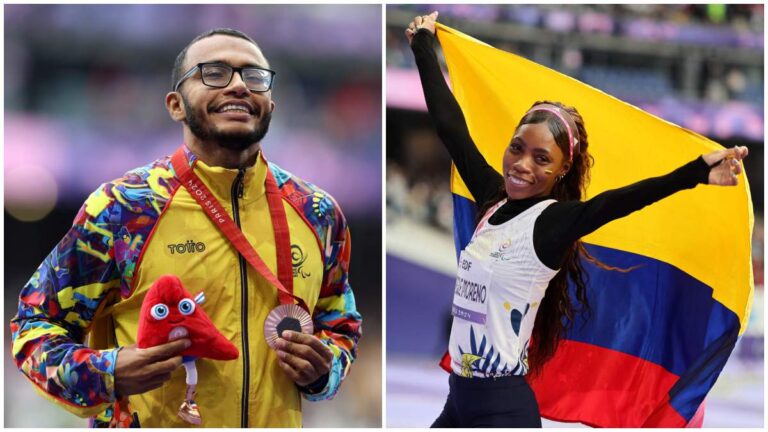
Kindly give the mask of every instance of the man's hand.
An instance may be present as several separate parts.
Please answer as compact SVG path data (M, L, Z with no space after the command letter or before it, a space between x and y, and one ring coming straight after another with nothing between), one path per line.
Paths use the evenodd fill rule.
M705 162L711 167L708 180L709 185L733 186L738 184L738 176L742 171L742 167L740 161L748 155L748 149L745 147L735 147L728 149L715 151L702 156Z
M171 377L171 373L182 364L182 357L178 354L190 346L191 341L186 338L173 340L165 344L145 349L138 348L134 345L126 346L118 352L115 370L115 393L120 397L144 393L162 386Z
M297 385L305 387L311 384L330 371L333 358L333 352L315 336L291 331L284 331L282 338L278 339L277 346L278 363L284 371Z

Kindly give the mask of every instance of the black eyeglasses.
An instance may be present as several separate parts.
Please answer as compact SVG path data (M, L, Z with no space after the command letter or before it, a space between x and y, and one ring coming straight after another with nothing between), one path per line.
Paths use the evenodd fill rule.
M238 72L246 86L250 91L259 92L264 92L269 91L272 87L276 72L268 69L250 66L248 67L235 67L222 63L199 63L184 74L179 80L174 87L174 91L177 91L180 86L184 81L192 76L199 69L201 72L201 79L203 84L210 87L219 88L227 87L231 82L234 72Z

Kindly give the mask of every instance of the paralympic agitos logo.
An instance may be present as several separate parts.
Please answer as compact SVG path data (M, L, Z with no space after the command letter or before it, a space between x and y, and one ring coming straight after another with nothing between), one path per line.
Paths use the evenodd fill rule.
M305 271L303 265L308 257L304 252L299 245L293 244L291 246L291 255L293 271L293 277L301 277L304 279L312 275L310 273Z

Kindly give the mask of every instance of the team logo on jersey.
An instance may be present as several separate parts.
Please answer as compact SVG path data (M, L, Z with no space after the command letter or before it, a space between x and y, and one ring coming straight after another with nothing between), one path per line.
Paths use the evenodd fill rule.
M293 277L299 277L306 278L312 275L311 273L304 271L304 264L308 256L304 252L299 245L293 244L291 246L291 255L293 271Z

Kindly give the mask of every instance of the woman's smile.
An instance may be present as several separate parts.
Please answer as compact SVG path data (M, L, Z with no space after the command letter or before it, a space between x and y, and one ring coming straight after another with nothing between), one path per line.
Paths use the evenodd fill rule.
M526 180L519 176L512 173L512 171L509 171L506 177L508 181L509 182L516 187L526 187L532 184L534 182Z

